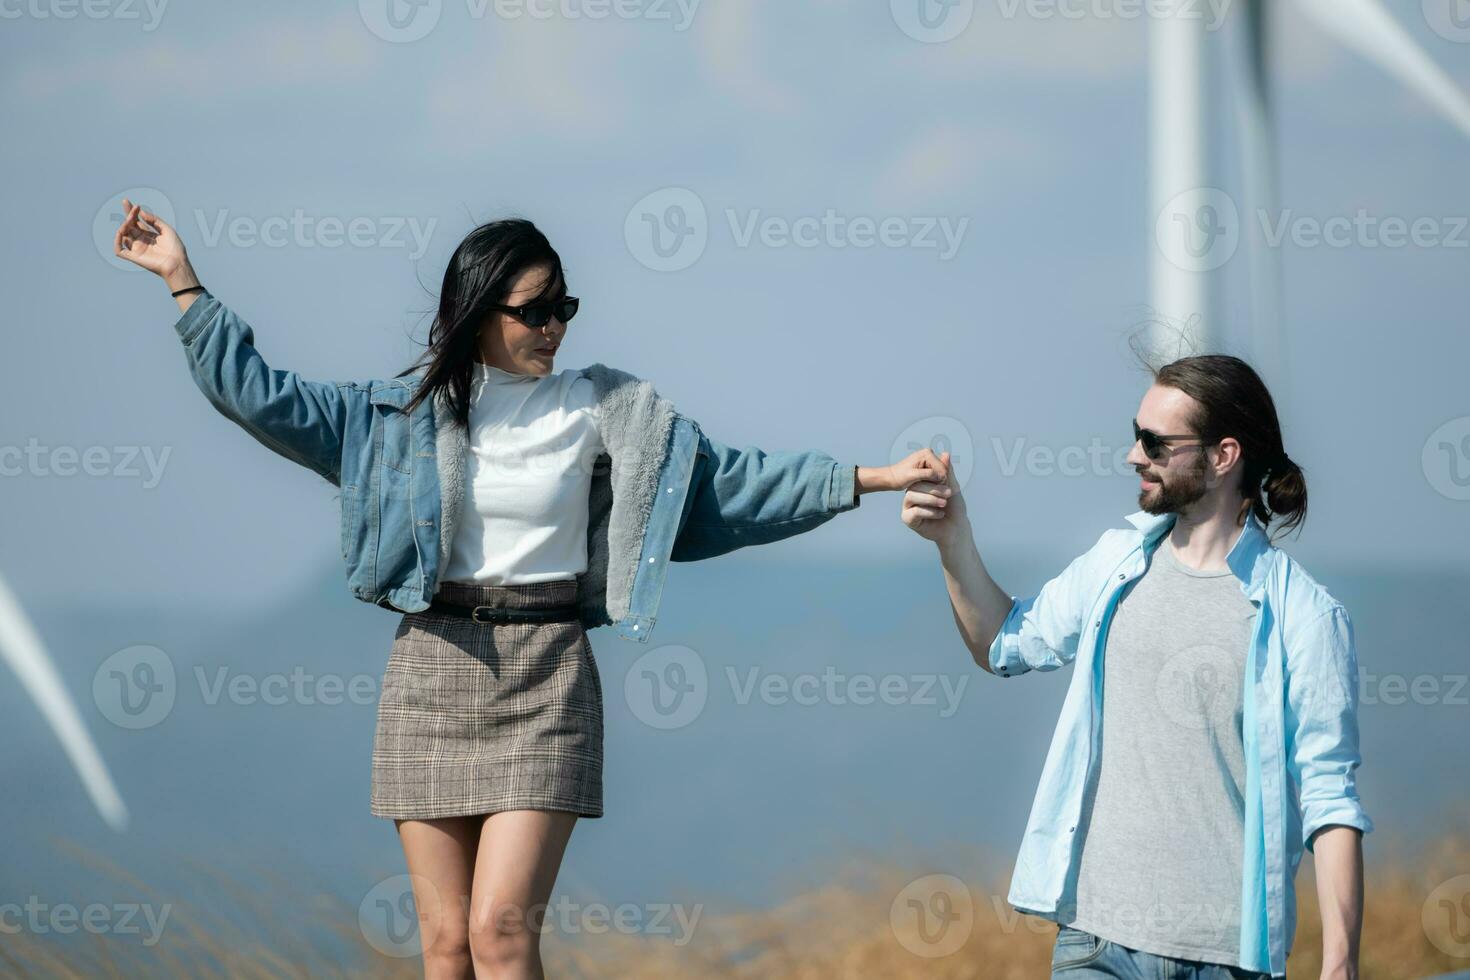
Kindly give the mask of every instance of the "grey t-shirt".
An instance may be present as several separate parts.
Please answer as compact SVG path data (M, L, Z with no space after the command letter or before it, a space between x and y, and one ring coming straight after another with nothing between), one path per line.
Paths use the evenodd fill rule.
M1131 948L1174 958L1238 965L1245 768L1242 734L1243 667L1257 611L1230 570L1201 572L1181 564L1166 537L1156 548L1148 569L1123 595L1110 626L1103 655L1101 754L1090 804L1083 814L1085 829L1077 875L1074 927Z

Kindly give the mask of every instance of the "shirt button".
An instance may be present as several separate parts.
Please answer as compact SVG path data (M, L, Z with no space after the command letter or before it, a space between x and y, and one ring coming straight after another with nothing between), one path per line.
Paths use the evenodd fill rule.
M655 563L655 558L651 556L648 560L649 564Z
M1126 578L1126 573L1120 573L1118 577L1120 581Z
M1073 826L1071 827L1070 827L1068 832L1070 833L1075 832L1076 828L1077 827Z

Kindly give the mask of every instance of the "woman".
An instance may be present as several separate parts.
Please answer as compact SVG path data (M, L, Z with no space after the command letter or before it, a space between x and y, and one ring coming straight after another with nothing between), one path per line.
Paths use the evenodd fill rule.
M552 371L579 302L568 294L559 255L530 221L500 220L472 230L449 261L427 349L416 363L391 380L313 383L264 364L247 323L203 289L173 228L126 200L114 252L165 279L183 312L176 325L193 378L217 409L271 449L317 472L341 489L341 547L353 595L403 612L383 680L373 752L371 812L395 820L420 911L426 977L541 977L537 913L547 903L576 818L602 816L602 695L585 629L611 623L622 637L646 643L654 623L668 561L695 560L801 533L858 504L860 494L944 478L944 468L928 449L888 467L848 467L819 452L736 451L711 440L642 379L604 366Z

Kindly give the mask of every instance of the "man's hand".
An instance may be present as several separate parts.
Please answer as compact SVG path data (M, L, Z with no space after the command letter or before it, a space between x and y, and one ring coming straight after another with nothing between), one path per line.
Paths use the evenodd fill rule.
M950 455L947 451L939 458L945 477L936 479L920 479L909 486L902 503L901 520L921 536L942 546L972 536L965 502L958 488L953 481Z

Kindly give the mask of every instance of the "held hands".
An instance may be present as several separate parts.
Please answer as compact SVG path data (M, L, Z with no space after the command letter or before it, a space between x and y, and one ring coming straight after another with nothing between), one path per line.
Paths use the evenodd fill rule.
M160 276L175 290L198 284L182 242L172 227L161 220L157 215L143 210L141 205L133 204L124 198L122 202L126 214L114 237L114 253L118 256Z
M951 543L972 537L966 506L958 487L954 485L950 454L946 452L938 459L939 465L934 471L920 474L909 484L902 503L901 520L922 537L943 547Z

